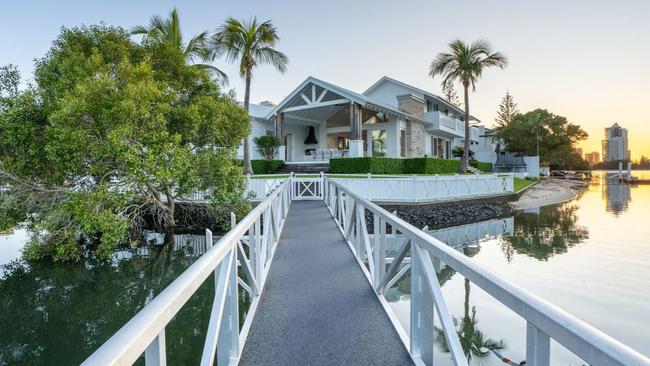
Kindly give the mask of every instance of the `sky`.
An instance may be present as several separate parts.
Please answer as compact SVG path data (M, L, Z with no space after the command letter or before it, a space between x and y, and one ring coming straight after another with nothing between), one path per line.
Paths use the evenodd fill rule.
M650 153L650 120L644 107L650 104L650 41L650 1L557 1L553 0L537 1L466 0L460 1L364 1L337 0L319 1L140 1L136 0L86 1L22 1L0 0L0 65L11 63L19 67L25 80L32 77L34 59L44 56L62 27L104 23L127 27L146 25L152 15L167 15L172 8L178 8L183 31L187 38L205 30L212 31L229 16L245 19L255 16L262 20L272 20L279 30L281 40L277 48L289 56L289 70L283 75L267 65L256 69L252 83L252 102L270 100L278 102L308 76L314 76L361 93L384 74L435 93L440 93L440 80L428 77L428 66L437 53L445 51L449 42L458 38L468 42L481 38L489 41L495 49L509 57L509 66L505 70L491 69L485 72L470 100L471 113L488 125L492 125L500 100L509 90L522 112L542 107L582 126L589 134L589 139L580 145L585 152L599 151L605 127L617 122L628 129L633 160ZM229 74L232 87L239 97L243 96L243 84L234 65L219 60L214 64Z

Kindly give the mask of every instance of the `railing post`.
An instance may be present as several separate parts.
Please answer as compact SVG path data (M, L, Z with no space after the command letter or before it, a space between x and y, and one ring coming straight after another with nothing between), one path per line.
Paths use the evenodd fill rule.
M373 285L377 291L380 283L384 276L386 268L385 248L386 234L386 221L375 213L373 217L374 250L375 268L373 272L375 275L373 281Z
M425 273L420 260L415 256L418 255L416 248L419 245L417 240L411 239L411 306L410 329L410 342L411 354L422 359L424 365L433 365L434 331L434 309L433 294L429 291L426 280Z
M550 362L550 340L549 336L537 328L536 326L529 322L527 322L526 351L526 365L533 366L549 366Z
M237 271L238 271L237 262L237 250L233 249L231 254L234 258L231 262L231 267L227 281L227 292L224 305L222 323L220 327L217 343L217 365L230 365L233 359L236 359L239 355L239 321Z
M145 366L166 366L166 356L165 333L164 328L145 350Z

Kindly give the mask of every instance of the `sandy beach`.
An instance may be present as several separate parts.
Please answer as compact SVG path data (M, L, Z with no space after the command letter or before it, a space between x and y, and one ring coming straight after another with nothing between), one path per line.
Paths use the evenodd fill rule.
M517 201L509 203L516 209L526 209L564 202L574 198L578 195L579 191L586 187L585 182L557 179L546 179L527 189Z

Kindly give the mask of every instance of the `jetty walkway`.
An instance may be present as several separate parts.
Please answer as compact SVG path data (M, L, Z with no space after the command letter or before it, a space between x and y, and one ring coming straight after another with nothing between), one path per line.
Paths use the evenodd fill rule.
M544 300L511 283L476 263L458 251L383 209L340 182L323 176L316 178L290 177L275 186L249 214L238 222L232 217L233 228L216 242L206 229L206 245L211 247L203 255L87 359L82 365L132 365L144 356L146 366L165 366L167 358L165 329L182 307L204 282L214 274L215 293L211 313L202 350L192 350L201 355L200 365L433 365L434 352L443 352L434 344L443 335L448 351L443 356L458 366L468 365L454 322L440 287L438 275L448 266L522 318L526 324L525 342L527 366L550 366L552 339L591 365L650 366L650 359ZM408 327L400 323L385 296L387 289L404 280L410 289ZM240 304L248 304L240 320ZM205 329L205 324L197 324L197 329Z

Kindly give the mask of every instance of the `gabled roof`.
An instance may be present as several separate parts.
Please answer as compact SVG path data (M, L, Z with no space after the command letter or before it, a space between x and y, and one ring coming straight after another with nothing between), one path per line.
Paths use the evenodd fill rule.
M269 119L284 107L288 103L294 99L304 88L310 84L316 85L328 90L342 97L367 108L372 107L378 108L401 116L413 120L418 120L418 119L403 112L392 106L388 105L364 95L360 94L339 86L319 79L312 76L310 76L306 79L285 98L266 114L265 118Z
M405 83L387 76L383 76L383 77L373 84L367 90L363 92L364 95L369 93L376 89L384 83L388 82L396 84L402 86L411 90L417 93L422 94L430 98L434 99L438 101L449 108L453 109L458 113L462 114L465 112L463 110L447 101L442 97L419 88ZM474 116L470 116L470 119L478 122L482 122Z
M269 111L273 109L273 107L269 106L262 105L260 104L250 103L249 106L249 113L252 117L260 119L266 119L266 115L267 115Z

